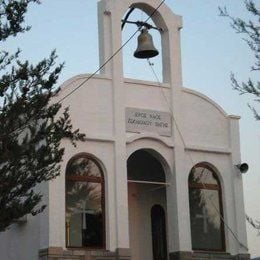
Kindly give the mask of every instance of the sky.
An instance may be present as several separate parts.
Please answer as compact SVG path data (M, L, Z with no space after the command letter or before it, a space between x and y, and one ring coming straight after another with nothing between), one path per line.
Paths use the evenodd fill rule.
M256 122L247 105L249 103L255 106L260 112L260 107L253 102L253 98L242 96L232 89L230 81L230 74L232 70L240 81L246 81L248 77L257 78L256 73L251 72L250 68L254 62L254 58L242 36L234 32L229 23L228 19L219 16L218 7L226 6L231 15L249 20L249 16L245 8L242 0L166 0L165 2L174 13L183 16L183 27L181 31L181 39L183 82L184 86L203 93L218 103L227 113L241 116L240 126L242 162L249 163L249 171L243 175L244 191L246 213L254 219L260 219L260 122ZM95 72L99 66L97 11L97 0L42 0L42 5L32 5L26 17L26 23L32 26L29 32L9 40L4 44L5 48L14 52L18 47L22 49L21 57L28 59L32 62L37 62L50 54L51 50L56 49L58 56L58 62L65 62L65 66L60 78L59 84L78 74ZM133 59L132 54L136 48L136 40L135 38L123 49L124 55L124 72L126 77L147 79L155 81L154 76L145 61ZM260 256L260 238L255 230L248 225L248 237L249 249L252 256ZM123 34L123 42L127 39L136 28L132 25L126 24ZM153 60L155 70L160 79L161 68L160 57ZM130 18L140 20L146 17L140 12L135 12ZM156 46L160 49L157 32L152 30ZM257 4L260 8L260 1L256 0ZM143 77L144 73L147 78Z

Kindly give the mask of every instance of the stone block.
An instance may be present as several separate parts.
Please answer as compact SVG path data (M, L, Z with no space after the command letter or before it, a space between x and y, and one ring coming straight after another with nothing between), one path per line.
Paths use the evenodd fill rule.
M251 258L250 259L250 254L240 254L236 256L235 260L250 260Z
M178 252L174 252L170 253L170 260L191 260L192 258L192 252L180 251Z

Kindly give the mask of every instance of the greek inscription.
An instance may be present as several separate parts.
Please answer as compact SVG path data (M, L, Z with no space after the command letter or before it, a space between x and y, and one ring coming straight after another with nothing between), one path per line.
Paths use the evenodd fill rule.
M135 114L135 118L136 117L146 118L146 113L136 112Z
M133 124L140 125L144 125L151 126L152 124L152 122L147 120L138 120L130 118L128 119L128 123Z
M158 114L150 114L150 118L154 120L161 120L161 116Z
M129 132L134 132L138 133L147 132L153 132L163 136L171 136L171 117L170 113L152 110L145 109L131 108L127 108L126 111L126 130Z
M166 123L159 122L155 122L155 126L157 127L164 128L168 128L168 124Z

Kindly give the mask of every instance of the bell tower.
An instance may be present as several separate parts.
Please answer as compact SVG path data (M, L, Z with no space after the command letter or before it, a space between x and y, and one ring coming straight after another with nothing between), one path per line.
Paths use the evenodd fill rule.
M112 75L112 68L117 68L117 75L122 74L118 67L123 67L121 47L123 44L121 37L121 21L124 15L129 8L134 8L139 9L149 15L157 28L161 28L162 59L163 69L163 82L171 84L173 83L174 88L182 85L181 67L180 34L180 30L182 27L182 20L181 16L175 15L162 1L156 0L145 0L140 2L136 0L128 0L124 1L116 0L103 0L99 2L99 35L100 57L100 65L106 63L113 55L113 60L103 67L102 72L107 75Z
M128 91L133 91L125 87L126 83L123 73L123 58L122 49L125 43L122 40L121 24L125 13L132 8L139 9L148 15L158 29L160 27L161 43L162 51L161 55L162 61L162 83L167 90L167 103L162 96L159 88L156 90L161 102L158 106L158 111L169 110L174 114L177 121L179 120L181 108L180 100L182 84L181 54L180 39L180 31L182 27L182 17L174 14L161 0L102 0L98 3L99 31L99 48L100 66L102 66L101 75L112 80L112 98L114 119L115 151L115 192L116 196L115 201L116 207L115 220L118 226L113 247L117 249L130 247L129 242L127 194L127 180L126 159L127 155L126 142L125 138L119 138L126 135L125 114L125 110L129 100ZM167 218L175 221L168 221L169 239L169 253L179 251L186 251L191 247L189 237L190 231L188 226L183 223L189 222L188 215L183 217L181 211L178 211L176 217L176 209L170 205L167 212ZM169 139L175 144L175 153L179 154L179 160L174 163L174 172L183 172L184 150L183 144L174 123L171 127L171 132L174 133ZM182 178L176 176L175 184L170 187L167 191L169 197L173 197L173 204L180 204L181 196L177 196L176 190L178 190L178 178ZM129 106L141 107L149 105L139 103L133 104ZM148 109L155 109L150 103ZM157 84L153 83L154 86L161 87ZM185 221L178 221L186 217ZM188 211L188 204L185 205ZM147 82L145 84L149 85L151 83ZM130 81L134 84L135 80ZM136 95L139 95L137 90Z

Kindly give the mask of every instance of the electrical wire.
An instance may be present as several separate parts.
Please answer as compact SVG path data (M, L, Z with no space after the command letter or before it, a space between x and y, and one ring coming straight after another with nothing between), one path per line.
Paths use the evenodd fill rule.
M164 92L162 87L161 86L161 83L158 76L155 71L153 67L153 62L152 64L148 58L147 60L148 64L156 80L159 87L161 87L161 92L165 100L172 117L177 130L184 146L184 148L187 148L186 143L179 126L177 122L172 109ZM214 202L212 201L210 197L208 197L211 204L220 218L222 222L233 237L239 245L241 247L242 247L248 251L249 250L247 246L246 246L242 243L234 232L229 226L226 222L224 218L219 210L216 206ZM192 165L195 165L194 161L190 152L188 152L188 155L191 161ZM201 182L201 183L205 190L206 189L206 185L205 182ZM206 177L204 181L206 180L207 176Z

